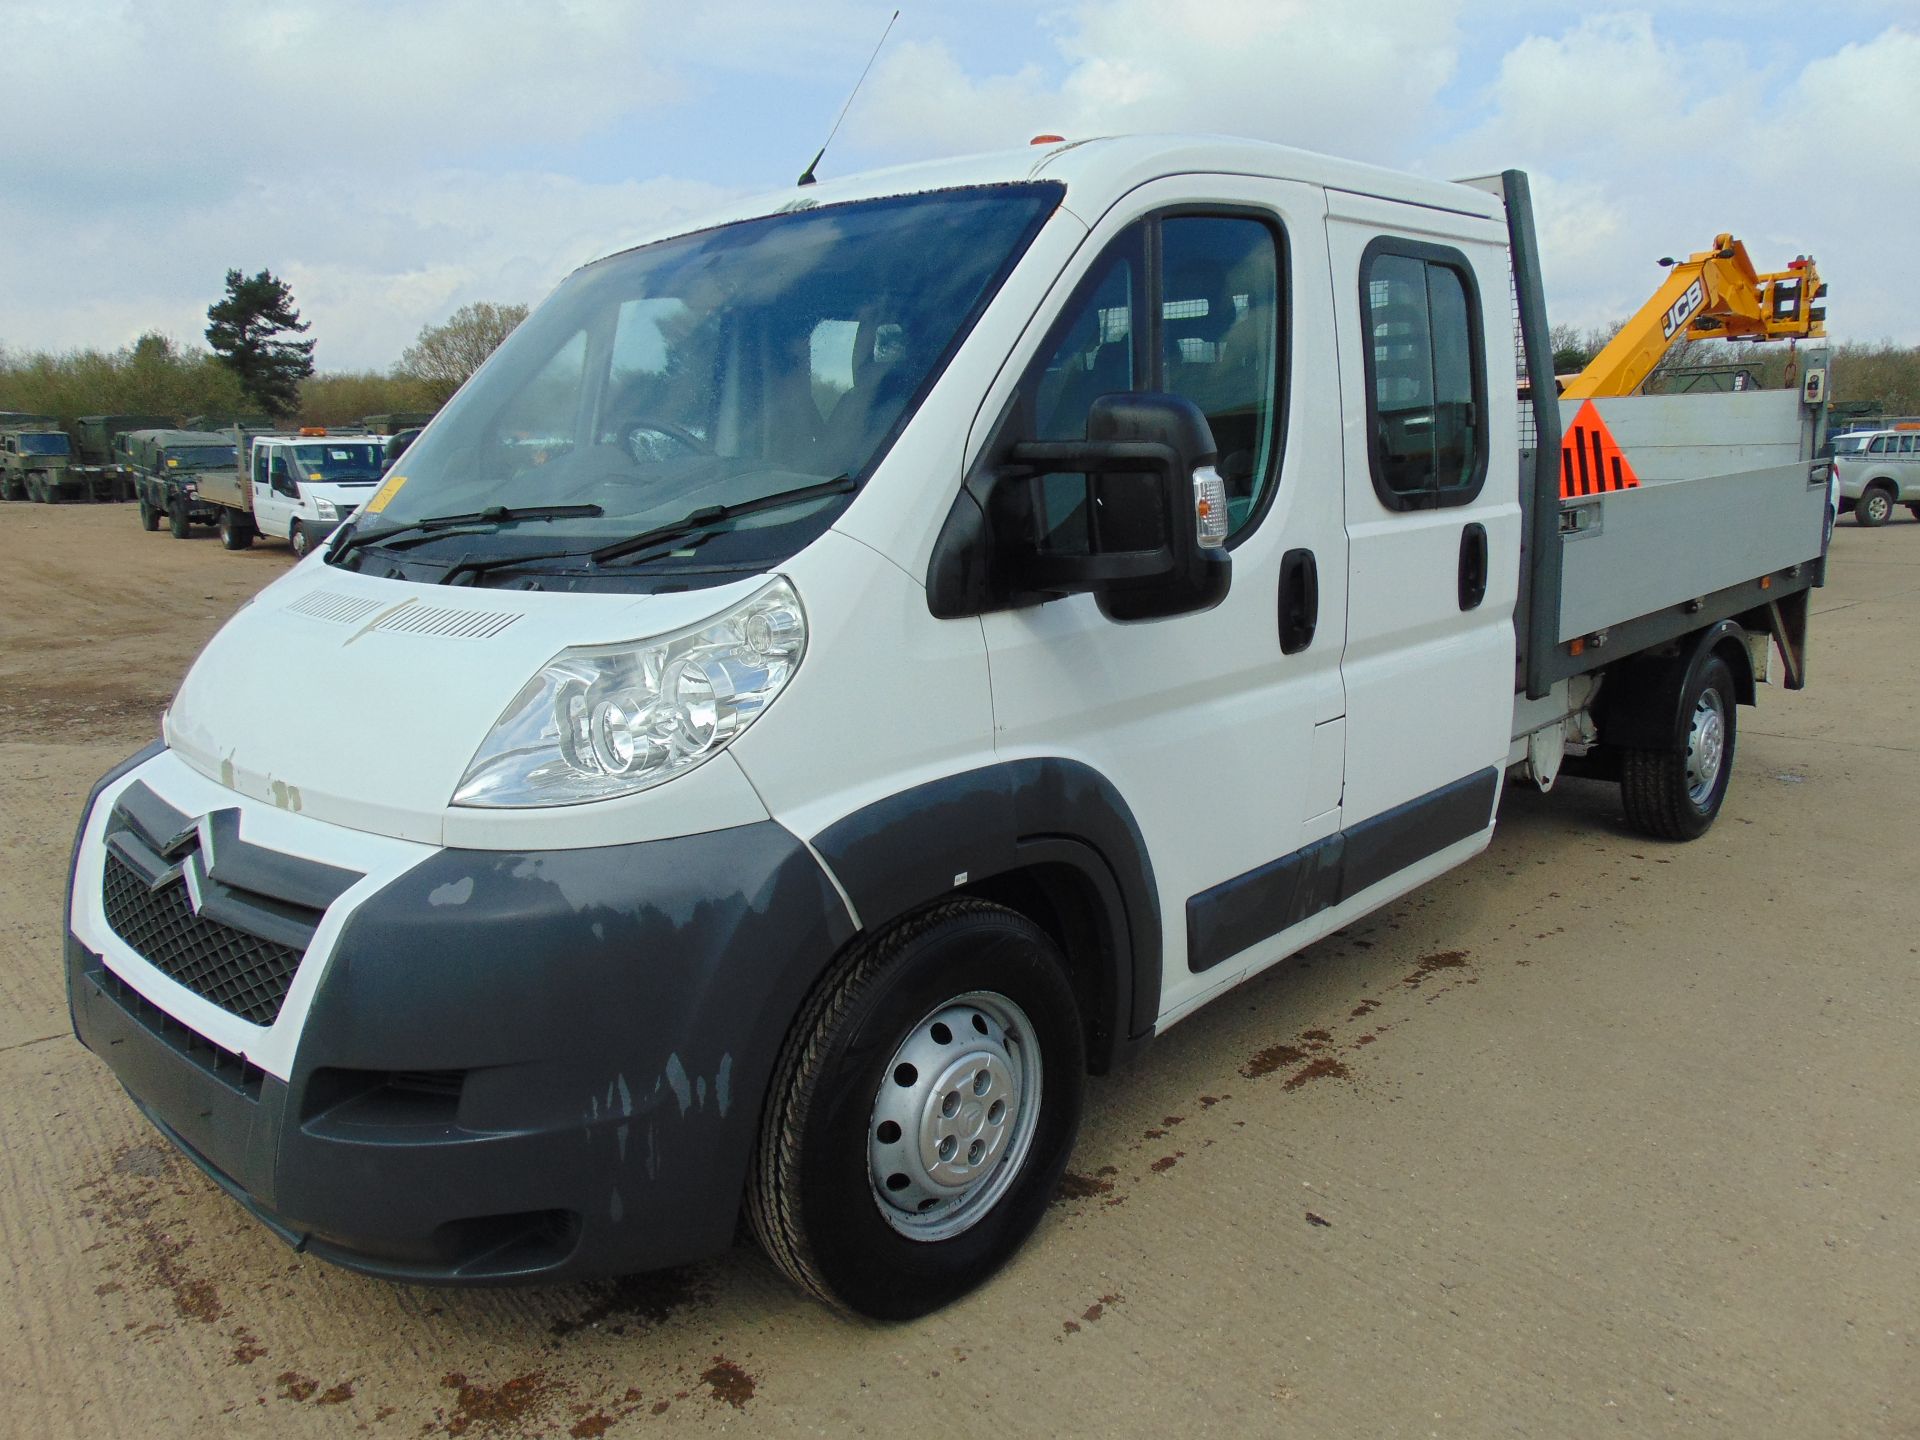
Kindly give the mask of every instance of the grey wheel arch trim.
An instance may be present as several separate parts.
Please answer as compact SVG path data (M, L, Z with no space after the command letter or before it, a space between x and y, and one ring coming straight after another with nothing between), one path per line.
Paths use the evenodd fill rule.
M991 765L917 786L857 810L815 835L811 843L851 899L864 929L874 930L928 904L966 893L1014 904L1013 887L1033 885L1057 907L1064 902L1080 914L1057 916L1067 926L1084 919L1092 931L1068 946L1070 969L1089 986L1088 1067L1099 1074L1150 1033L1157 1017L1162 966L1162 920L1151 863L1141 830L1116 788L1090 766L1062 758L1034 758Z

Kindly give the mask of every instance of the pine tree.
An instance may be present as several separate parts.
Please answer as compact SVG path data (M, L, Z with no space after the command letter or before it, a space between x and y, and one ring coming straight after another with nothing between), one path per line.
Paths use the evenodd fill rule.
M237 376L250 401L277 417L289 416L299 409L299 383L314 373L312 354L316 341L283 339L284 335L305 333L311 326L301 319L289 286L265 269L249 278L236 269L226 273L226 297L209 307L206 337L218 360Z

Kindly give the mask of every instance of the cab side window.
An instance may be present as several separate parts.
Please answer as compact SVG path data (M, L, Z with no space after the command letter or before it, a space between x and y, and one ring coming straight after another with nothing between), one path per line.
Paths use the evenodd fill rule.
M1258 510L1273 463L1279 346L1279 258L1274 232L1260 221L1239 217L1187 216L1166 219L1162 227L1161 349L1164 390L1191 400L1206 414L1219 454L1217 467L1227 486L1230 535L1241 530Z
M1229 496L1230 537L1249 526L1271 488L1279 449L1282 291L1280 285L1282 236L1264 220L1232 215L1173 215L1142 220L1111 245L1053 327L1022 387L1030 436L1043 441L1084 439L1091 402L1100 395L1132 390L1171 393L1191 400L1207 415ZM1045 548L1061 553L1085 553L1088 482L1084 475L1056 474L1043 477L1036 488Z
M1044 441L1084 440L1091 402L1100 395L1146 388L1151 384L1150 368L1137 343L1138 321L1146 307L1145 225L1137 225L1116 241L1084 282L1048 337L1023 389L1031 410L1033 438ZM1088 478L1078 474L1057 473L1039 477L1036 496L1043 548L1057 553L1082 554L1087 551Z
M1485 477L1487 449L1484 349L1480 330L1478 296L1466 258L1455 251L1401 239L1382 239L1369 245L1362 259L1360 294L1367 389L1369 458L1376 494L1390 510L1411 510L1469 503L1479 492Z

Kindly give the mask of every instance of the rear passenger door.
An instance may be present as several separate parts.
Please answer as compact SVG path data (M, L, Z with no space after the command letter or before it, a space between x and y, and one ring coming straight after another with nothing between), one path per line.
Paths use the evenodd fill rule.
M1518 445L1509 289L1502 222L1336 192L1329 195L1329 235L1343 396L1348 618L1342 673L1347 697L1346 891L1352 897L1397 875L1400 888L1438 872L1485 841L1510 741L1515 645L1512 621L1519 571Z

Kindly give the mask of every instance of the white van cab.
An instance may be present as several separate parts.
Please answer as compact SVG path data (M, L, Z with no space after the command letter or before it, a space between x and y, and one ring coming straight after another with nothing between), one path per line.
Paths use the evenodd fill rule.
M385 438L368 434L330 434L324 430L309 430L295 436L258 436L251 439L250 468L252 527L259 535L286 541L297 556L303 556L347 520L370 498L384 469Z
M158 1128L293 1245L368 1273L445 1282L539 1279L670 1266L727 1248L742 1210L777 1263L819 1297L877 1317L918 1315L973 1287L1021 1244L1054 1194L1077 1131L1083 1082L1242 980L1484 849L1509 765L1542 786L1581 757L1618 780L1636 825L1678 839L1711 824L1731 775L1735 704L1752 703L1772 635L1797 666L1826 507L1798 445L1801 398L1736 396L1746 432L1779 411L1786 447L1753 479L1738 545L1703 545L1729 507L1717 481L1580 491L1563 524L1557 410L1523 175L1447 185L1249 141L1148 137L1065 144L802 187L581 269L512 334L328 544L241 609L193 663L154 746L100 782L76 843L66 960L76 1028ZM1514 400L1516 296L1533 400Z

